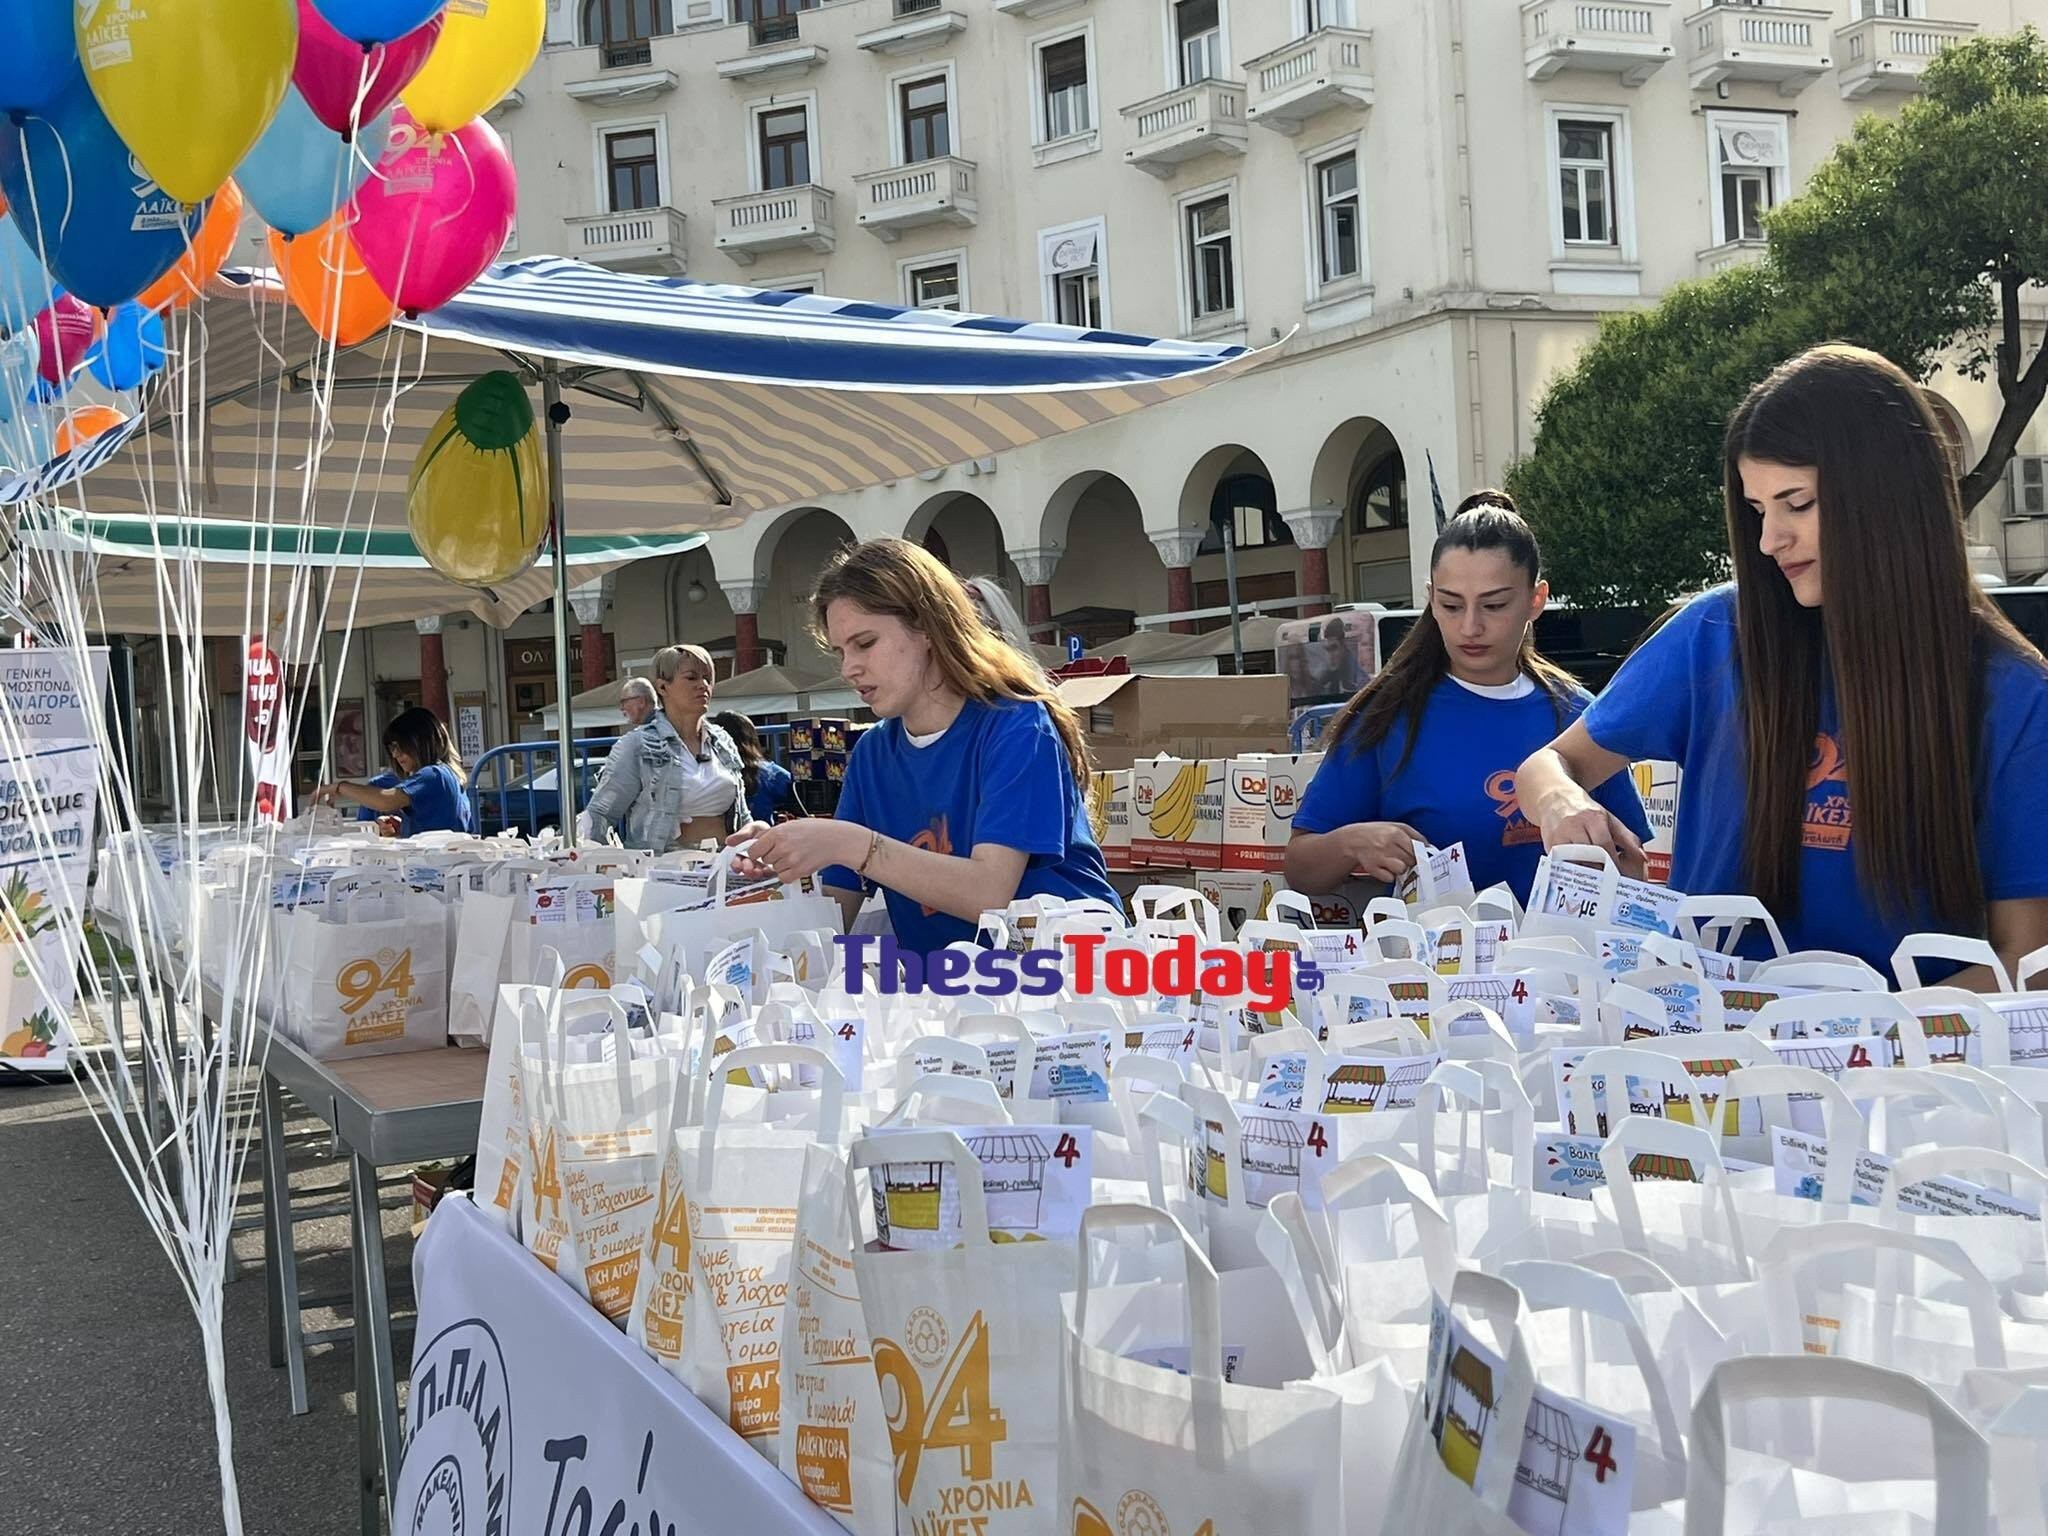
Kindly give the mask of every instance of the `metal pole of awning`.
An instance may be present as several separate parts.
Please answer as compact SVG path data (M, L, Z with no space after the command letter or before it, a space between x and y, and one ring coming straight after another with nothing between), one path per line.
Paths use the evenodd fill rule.
M553 545L554 613L558 707L557 741L560 830L566 846L575 846L577 813L573 753L573 730L569 658L569 598L562 431L571 414L562 400L559 365L548 359L542 372L550 536Z

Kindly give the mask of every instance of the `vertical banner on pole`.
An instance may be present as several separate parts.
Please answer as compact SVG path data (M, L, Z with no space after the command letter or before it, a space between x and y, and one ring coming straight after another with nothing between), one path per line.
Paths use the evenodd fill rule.
M0 689L5 691L5 727L0 740L0 936L0 1065L25 1070L62 1070L74 1043L69 1024L79 956L69 952L68 936L77 934L93 844L99 753L92 724L92 698L105 698L109 652L99 646L90 650L90 697L82 690L75 656L67 651L32 648L0 651Z
M252 772L255 819L282 822L291 816L291 746L286 729L288 715L283 665L260 637L247 642L244 681L244 725Z

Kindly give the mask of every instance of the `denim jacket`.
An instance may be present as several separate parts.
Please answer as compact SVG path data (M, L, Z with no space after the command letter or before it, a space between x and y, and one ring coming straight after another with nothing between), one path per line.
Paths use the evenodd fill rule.
M681 826L682 772L686 749L673 723L659 711L642 724L623 734L611 749L586 810L595 822L617 828L624 847L666 852L675 847ZM743 766L735 744L724 730L707 720L701 726L704 749L736 779L743 783ZM738 830L744 805L744 794L737 794L727 817L728 831Z

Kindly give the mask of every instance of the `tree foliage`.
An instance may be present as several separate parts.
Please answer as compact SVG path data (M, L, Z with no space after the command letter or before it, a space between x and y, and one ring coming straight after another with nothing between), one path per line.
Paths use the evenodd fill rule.
M1724 578L1728 567L1722 507L1721 448L1725 421L1742 396L1781 359L1817 338L1800 313L1782 304L1771 274L1762 267L1737 267L1706 281L1679 285L1654 309L1609 317L1572 368L1554 380L1541 408L1535 452L1510 468L1507 486L1538 529L1554 589L1577 604L1653 605Z
M1928 65L1921 95L1893 118L1864 115L1795 197L1769 215L1767 264L1674 289L1656 309L1613 319L1545 396L1533 455L1511 469L1509 483L1543 534L1557 589L1577 601L1654 603L1712 580L1726 565L1720 458L1721 425L1744 392L1787 356L1822 339L1846 340L1880 351L1923 380L1943 363L1971 377L1996 377L2002 413L1963 485L1965 506L1973 506L1999 482L2022 431L2048 391L2048 348L2023 341L2019 304L2027 285L2048 281L2048 44L2030 28L1949 47Z

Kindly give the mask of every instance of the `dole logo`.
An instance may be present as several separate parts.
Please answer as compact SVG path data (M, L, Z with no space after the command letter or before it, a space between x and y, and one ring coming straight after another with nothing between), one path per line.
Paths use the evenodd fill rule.
M1149 805L1153 798L1153 786L1150 780L1139 781L1134 790L1134 799L1137 805L1144 806Z
M1269 803L1276 808L1291 807L1296 803L1297 789L1292 779L1275 778L1269 781L1268 790Z
M1238 785L1238 792L1241 797L1247 799L1265 798L1268 794L1268 780L1264 774L1244 772L1239 774Z

